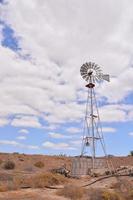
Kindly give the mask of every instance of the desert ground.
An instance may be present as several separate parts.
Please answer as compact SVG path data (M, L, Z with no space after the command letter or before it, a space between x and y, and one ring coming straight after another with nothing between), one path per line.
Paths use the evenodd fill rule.
M66 177L63 175L51 172L53 171L51 170L65 166L66 169L71 170L71 166L73 158L72 157L60 156L33 155L28 155L15 153L11 154L3 153L0 154L0 200L70 200L70 199L74 200L78 199L85 200L125 200L129 200L133 199L133 176L113 177L97 181L95 184L89 185L88 184L98 179L100 177L90 177L89 175L82 177L78 178ZM111 158L115 168L122 166L133 166L133 156L128 156L126 157L113 157Z

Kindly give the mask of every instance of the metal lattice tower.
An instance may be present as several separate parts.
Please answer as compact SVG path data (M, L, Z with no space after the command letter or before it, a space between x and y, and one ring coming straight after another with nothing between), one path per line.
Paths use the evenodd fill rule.
M83 135L82 146L81 156L83 156L86 152L87 148L88 149L91 151L89 152L92 158L92 168L94 171L95 167L95 160L97 152L97 146L98 144L101 145L104 155L107 156L106 151L103 134L102 132L102 128L98 109L97 102L95 94L95 90L94 90L96 82L103 80L109 81L109 75L105 74L102 73L102 71L98 65L94 63L90 62L82 65L80 70L82 78L86 80L87 81L87 85L86 86L88 90L88 94L87 99L85 116L84 125Z

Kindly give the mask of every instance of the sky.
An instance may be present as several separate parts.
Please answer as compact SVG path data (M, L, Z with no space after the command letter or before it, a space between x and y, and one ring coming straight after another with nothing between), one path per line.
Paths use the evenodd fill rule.
M81 140L83 133L83 124L85 113L85 105L87 94L86 88L84 87L86 83L80 75L80 68L83 63L91 61L96 63L100 66L104 73L110 74L110 82L101 82L96 85L96 93L106 146L108 154L115 155L128 155L133 148L133 38L132 34L133 30L133 2L130 0L82 0L18 0L1 0L0 3L0 152L15 152L31 154L46 154L55 155L59 154L74 155L79 155L81 152ZM98 155L103 154L99 148Z

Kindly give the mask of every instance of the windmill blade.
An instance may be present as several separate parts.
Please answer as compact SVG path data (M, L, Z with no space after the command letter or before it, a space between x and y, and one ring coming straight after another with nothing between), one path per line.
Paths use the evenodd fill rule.
M93 67L94 69L95 63L90 64L92 65L92 69Z
M96 63L93 68L95 71L98 66Z
M89 76L87 76L85 80L88 81L89 80Z
M100 70L100 67L97 65L95 68L95 70Z

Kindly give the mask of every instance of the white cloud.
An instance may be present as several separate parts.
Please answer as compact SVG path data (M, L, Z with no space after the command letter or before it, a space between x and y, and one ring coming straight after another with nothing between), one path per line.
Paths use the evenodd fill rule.
M15 139L22 140L26 140L26 136L19 136Z
M99 95L105 96L107 97L109 102L118 102L125 98L129 94L133 91L133 86L132 82L133 78L133 68L128 68L125 70L119 75L115 78L112 78L110 83L106 83L106 82L101 85L101 87L99 87L98 92L101 94Z
M107 133L105 132L109 133L107 132L112 133L116 132L116 129L111 127L104 127L102 128L102 132L103 132Z
M0 24L0 43L1 45L1 41L3 40L3 35L2 31L3 29L3 25Z
M65 137L65 136L59 133L50 132L49 134L51 138L53 138L60 139Z
M47 141L43 143L42 146L47 149L50 149L61 150L59 149L64 150L75 150L75 148L70 146L68 143L54 143Z
M9 140L0 140L0 144L7 145L18 146L19 143L15 141Z
M79 0L64 0L56 2L49 0L44 1L38 0L25 0L21 1L8 1L8 4L0 6L1 12L1 17L13 28L15 36L20 36L19 45L22 49L19 53L22 55L30 54L31 59L27 60L22 59L14 52L8 48L0 46L0 63L2 63L0 71L1 90L0 91L0 116L6 119L12 115L14 116L23 115L23 117L15 118L10 124L17 127L32 127L41 128L42 126L38 120L38 116L50 124L63 123L78 121L84 117L84 105L77 104L76 99L78 96L80 100L85 99L85 90L82 91L79 89L84 88L84 82L80 76L79 69L82 63L90 60L95 61L103 68L104 72L115 76L110 83L102 83L97 90L100 97L105 95L109 102L115 102L123 100L132 90L133 68L131 68L133 51L132 42L132 22L133 18L132 14L133 6L133 2L121 0L116 1L112 0L107 1L85 0L84 4ZM113 106L113 110L110 105L107 107L105 106L100 109L102 121L109 122L115 121L115 122L131 120L133 113L133 109L127 112L121 108ZM33 115L35 117L28 117L29 115Z
M128 134L129 136L133 136L133 132L129 132Z
M70 142L72 145L73 147L73 145L79 147L77 148L81 147L82 141L82 137L81 140L77 140L71 141Z
M103 122L123 122L132 121L132 119L129 115L130 113L129 109L133 109L132 105L127 106L129 105L119 104L111 104L107 105L100 107L99 111L101 120Z
M35 149L37 150L40 148L38 146L32 145L28 145L22 144L18 142L11 140L0 140L0 144L3 145L9 145L21 148L31 149Z
M49 132L51 133L47 133L49 134L51 138L60 139L71 139L73 137L71 136L70 136L58 133L53 132Z
M5 118L0 118L0 127L10 124L8 123L11 121Z
M29 127L38 128L42 128L42 126L39 121L37 117L31 116L21 116L17 117L14 119L13 120L11 123L12 126L19 127Z
M75 133L80 133L81 131L81 129L74 127L69 127L71 128L67 128L66 130L68 133L77 134Z
M28 134L30 132L26 129L21 129L17 132L24 134Z

